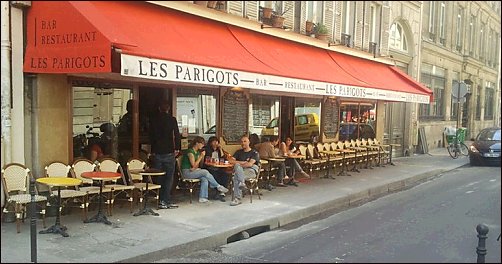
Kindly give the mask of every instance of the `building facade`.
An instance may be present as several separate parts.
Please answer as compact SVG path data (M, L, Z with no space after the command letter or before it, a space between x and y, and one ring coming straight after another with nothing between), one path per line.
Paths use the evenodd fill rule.
M320 117L318 136L323 141L338 140L340 122L372 122L376 138L386 143L399 143L402 147L394 152L395 157L417 152L419 128L424 128L430 147L437 144L434 140L441 137L444 126L451 125L451 102L447 80L473 80L480 88L479 94L500 98L499 68L500 55L480 66L479 51L475 50L473 57L458 54L453 50L446 52L439 44L447 43L451 48L453 32L443 33L446 37L435 42L425 40L424 23L429 3L420 1L155 1L125 3L61 2L57 8L28 1L2 1L2 165L11 162L25 163L37 175L42 175L44 164L53 161L72 162L74 158L84 155L84 146L97 135L108 135L116 139L108 144L109 154L122 162L149 152L148 136L148 117L159 98L169 99L185 138L195 135L218 135L229 149L237 148L236 139L244 133L258 133L277 116L282 121L276 133L282 136L295 134L292 121L297 114L314 113ZM479 114L467 111L467 128L475 131L500 121L500 100L491 102L492 112L484 110L490 102L473 100L478 94L472 94L466 108L481 106ZM500 39L500 8L488 17L479 18L491 31L482 38ZM429 104L429 90L410 79L419 80L434 90L442 73L444 81L444 93ZM467 15L473 6L492 11L494 5L459 3ZM440 119L435 118L438 99L442 102ZM132 117L129 127L124 119L129 111ZM442 64L442 57L450 59L451 65ZM327 39L323 39L317 33L327 33ZM167 24L167 19L179 24ZM31 19L38 13L39 20ZM274 14L268 18L267 10ZM469 50L464 44L462 51Z

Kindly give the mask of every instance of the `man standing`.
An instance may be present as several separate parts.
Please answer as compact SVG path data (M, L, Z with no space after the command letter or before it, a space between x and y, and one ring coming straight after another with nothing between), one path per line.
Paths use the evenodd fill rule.
M158 109L160 111L151 119L150 132L150 140L153 159L153 167L165 172L164 176L160 177L161 183L159 209L171 209L179 207L170 199L170 194L173 182L174 170L175 172L176 157L179 152L181 144L181 140L178 126L176 118L172 116L169 112L171 108L169 103L166 99L160 102Z
M250 178L256 177L258 175L259 169L260 158L257 151L249 147L250 142L248 136L242 136L241 139L241 145L242 149L238 150L234 153L233 158L229 158L229 162L234 165L233 187L234 189L234 199L229 205L234 206L241 204L242 193L241 189L246 189L245 183L245 179Z

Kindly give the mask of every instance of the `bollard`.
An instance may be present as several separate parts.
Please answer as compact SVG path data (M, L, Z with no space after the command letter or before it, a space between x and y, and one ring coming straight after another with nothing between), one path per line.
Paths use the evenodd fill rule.
M35 191L35 179L31 176L30 183L30 187L31 201L29 209L31 213L30 223L31 253L31 262L33 263L37 263L37 243L36 234L37 236L36 227L36 212Z
M478 245L476 249L477 257L477 263L485 263L485 256L487 251L485 245L486 240L489 229L486 225L482 224L478 224L476 228L478 234L477 237L479 238L478 243Z

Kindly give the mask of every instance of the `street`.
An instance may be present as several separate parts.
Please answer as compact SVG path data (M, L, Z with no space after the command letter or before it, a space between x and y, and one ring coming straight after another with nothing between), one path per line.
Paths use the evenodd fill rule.
M468 262L476 262L476 248L478 241L476 227L479 223L484 223L490 228L486 242L486 262L501 263L500 242L496 240L501 231L501 192L500 167L476 167L464 166L408 190L389 195L358 207L301 225L293 224L243 240L226 245L212 251L208 250L195 252L182 258L164 259L156 262L339 262Z

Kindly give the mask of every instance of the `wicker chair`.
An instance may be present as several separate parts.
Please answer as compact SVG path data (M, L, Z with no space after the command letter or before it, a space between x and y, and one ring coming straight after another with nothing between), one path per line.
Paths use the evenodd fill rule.
M121 174L121 179L122 183L118 183L117 181L113 181L113 184L105 184L104 187L111 188L111 193L108 206L109 212L110 217L113 211L114 201L118 196L123 194L125 195L125 199L129 202L130 206L130 211L132 214L133 208L133 194L134 186L130 184L124 173L121 165L115 159L111 158L105 158L100 160L98 166L98 170L101 171L113 172L117 172Z
M73 202L79 204L79 208L82 209L82 214L83 220L87 219L87 199L88 197L86 192L81 191L73 189L62 189L61 192L61 206L64 207L70 202ZM53 162L45 167L45 177L68 177L70 172L71 166L68 165L61 162ZM51 195L56 196L58 195L58 190L50 190Z
M100 191L100 186L94 185L94 181L91 179L85 178L81 176L82 173L87 172L94 171L96 168L96 164L89 160L84 158L79 158L74 161L71 167L70 174L71 172L72 177L82 180L82 184L79 186L77 186L77 190L81 191L86 192L88 196L86 206L86 210L90 209L89 208L89 204L96 199L99 195ZM108 205L109 203L109 199L111 192L111 188L103 187L102 193L106 194L105 200Z
M200 183L200 179L193 179L185 178L182 172L181 167L181 162L182 156L181 156L177 158L176 159L176 164L178 173L179 171L180 177L180 178L186 186L185 189L188 189L190 193L190 202L192 205L192 201L193 191Z
M127 162L126 169L134 189L138 195L139 199L139 203L142 203L143 199L149 193L146 193L146 184L143 180L143 176L139 174L130 172L130 171L145 169L147 163L142 160L133 158ZM159 192L162 185L154 184L150 175L147 180L148 182L148 192L154 194L157 202L158 207L159 196Z
M27 206L31 201L31 196L29 192L28 184L32 177L29 169L23 165L18 163L9 163L2 168L1 175L2 185L5 196L5 205L2 214L2 219L4 219L3 214L11 212L14 212L16 216L16 223L17 233L20 233L20 224L24 219L26 215ZM45 196L38 195L38 192L35 186L35 202L40 205L41 209L40 213L43 218L43 226L46 227L45 220L45 210L47 199ZM13 210L10 209L14 206Z

